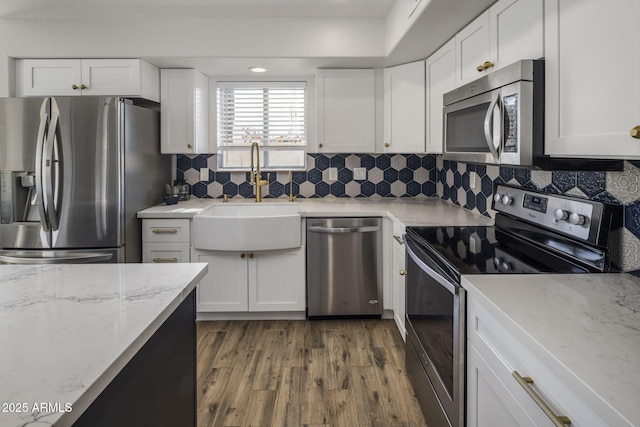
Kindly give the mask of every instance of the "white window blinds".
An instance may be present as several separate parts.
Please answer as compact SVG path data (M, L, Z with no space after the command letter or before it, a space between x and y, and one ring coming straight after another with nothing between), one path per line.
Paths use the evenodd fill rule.
M261 154L261 166L266 170L280 170L301 169L305 168L306 150L306 82L219 82L217 87L218 165L220 169L246 170L250 164L250 147L253 142L259 142Z

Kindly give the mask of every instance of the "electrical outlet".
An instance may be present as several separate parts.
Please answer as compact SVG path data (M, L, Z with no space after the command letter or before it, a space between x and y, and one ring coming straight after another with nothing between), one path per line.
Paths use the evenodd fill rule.
M475 190L477 189L477 181L476 177L477 177L475 172L470 172L469 175L469 183L470 189Z
M354 180L365 180L367 179L367 175L366 168L362 167L358 167L354 168L353 173Z
M335 167L331 167L328 169L329 173L329 181L335 181L338 179L338 175L337 168Z
M200 168L200 181L208 181L209 179L209 168Z

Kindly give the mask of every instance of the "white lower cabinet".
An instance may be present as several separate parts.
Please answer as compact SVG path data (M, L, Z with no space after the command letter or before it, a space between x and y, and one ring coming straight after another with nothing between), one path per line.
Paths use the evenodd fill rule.
M405 266L405 254L404 243L402 239L404 232L404 227L394 223L392 239L392 246L393 250L392 257L392 276L393 298L393 306L394 320L402 337L406 342L405 314L406 310L405 306L406 302L405 275L406 275Z
M142 261L145 263L171 263L190 262L190 220L186 219L144 219L142 222Z
M192 250L192 262L205 262L209 264L209 271L198 286L197 297L197 312L251 312L304 311L306 306L305 295L305 246L297 248L284 250L240 252Z
M466 390L467 396L466 413L467 427L526 426L542 427L566 424L570 420L571 427L590 426L603 426L608 425L570 386L559 378L558 371L562 367L545 365L525 344L523 340L509 330L473 295L467 292L467 371ZM556 417L556 424L552 421L551 417ZM518 375L522 381L517 380Z
M470 342L467 345L467 426L485 427L508 426L536 426L491 368Z

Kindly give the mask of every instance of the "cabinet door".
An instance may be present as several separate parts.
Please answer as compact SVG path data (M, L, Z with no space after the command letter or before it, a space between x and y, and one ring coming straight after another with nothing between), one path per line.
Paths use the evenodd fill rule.
M189 243L155 243L143 242L143 262L148 263L150 262L155 263L177 263L190 262L190 247Z
M248 307L247 274L247 254L243 252L201 251L193 249L191 258L193 262L203 262L208 263L208 273L197 286L197 311L202 312L236 312L247 311Z
M441 154L443 150L443 95L447 92L455 88L455 41L453 38L443 46L426 60L426 153Z
M520 406L514 397L502 383L494 372L470 342L467 342L467 401L466 405L467 427L521 426L542 427L544 425L537 425ZM552 424L550 420L546 425L551 426Z
M255 252L249 252L249 311L271 312L276 311L304 311L306 307L305 290L305 246L291 250L286 250Z
M84 95L115 96L140 96L141 92L141 88L140 61L135 59L84 59L82 62L82 83L84 87L82 91Z
M18 95L21 96L81 96L81 60L59 60L45 59L41 60L33 59L26 59L19 62L19 77L20 81Z
M493 68L497 69L523 59L538 59L544 56L544 49L543 0L501 0L489 9L491 50L490 57L495 63Z
M393 262L393 284L394 294L393 298L394 312L394 319L396 324L403 339L406 341L405 314L406 295L405 286L405 259L404 248L405 247L394 241Z
M208 80L205 75L196 70L186 69L162 69L161 74L161 120L161 152L168 154L191 153L206 153L208 149L208 128L207 124L208 96Z
M463 85L484 75L486 69L480 68L486 61L494 62L490 55L489 11L486 11L458 33L455 37L456 67L455 79L457 86ZM491 71L491 67L486 70Z
M425 149L425 60L384 69L384 153L423 153Z
M370 69L354 70L344 70L319 70L316 75L317 93L317 152L336 153L370 153L375 152L375 70Z
M554 156L612 158L640 158L640 142L630 136L630 130L640 125L640 56L634 53L640 52L640 3L636 0L545 0L546 105L545 116L545 153Z

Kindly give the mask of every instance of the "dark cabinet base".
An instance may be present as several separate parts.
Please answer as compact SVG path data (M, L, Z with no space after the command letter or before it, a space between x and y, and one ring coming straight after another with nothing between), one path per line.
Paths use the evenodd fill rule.
M195 294L194 290L181 304L75 423L73 427L152 426L156 427L169 426L196 426L196 345Z

